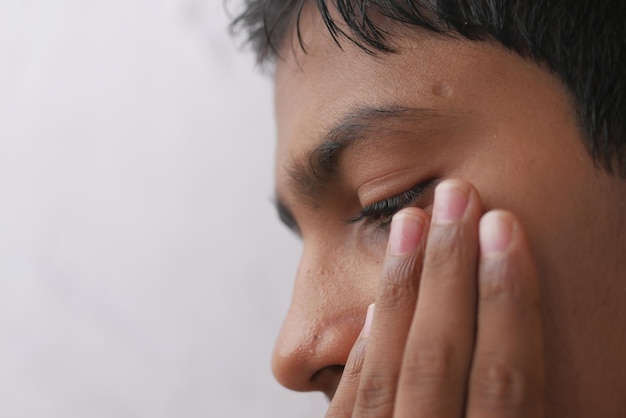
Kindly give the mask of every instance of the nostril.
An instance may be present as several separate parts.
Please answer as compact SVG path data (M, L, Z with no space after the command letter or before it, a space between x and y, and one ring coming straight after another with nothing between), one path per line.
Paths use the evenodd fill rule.
M328 374L332 374L333 375L337 374L341 375L345 366L341 365L331 365L317 371L311 376L310 381L313 384L322 380L326 379Z
M332 400L342 376L344 368L344 365L329 365L317 371L311 376L310 381L311 385L315 388L314 390L322 391L328 398L330 400Z

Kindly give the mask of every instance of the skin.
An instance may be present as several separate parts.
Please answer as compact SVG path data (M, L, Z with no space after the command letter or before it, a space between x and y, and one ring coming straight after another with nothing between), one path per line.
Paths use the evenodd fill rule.
M302 391L323 391L331 400L328 416L355 416L610 417L626 415L626 363L623 354L626 343L626 267L624 262L626 183L597 168L584 147L570 96L558 79L544 69L494 44L442 38L390 25L398 52L372 57L345 40L338 49L315 12L308 9L300 22L307 53L302 51L293 37L287 39L276 67L275 86L277 124L276 185L278 197L294 219L304 247L290 307L274 350L273 374L285 387ZM304 188L297 176L327 133L356 110L366 108L428 109L373 121L338 155L336 170L315 188ZM423 194L395 216L390 228L375 221L345 222L365 206L393 196L421 183L429 183ZM373 313L363 328L369 304ZM453 189L462 197L449 197Z

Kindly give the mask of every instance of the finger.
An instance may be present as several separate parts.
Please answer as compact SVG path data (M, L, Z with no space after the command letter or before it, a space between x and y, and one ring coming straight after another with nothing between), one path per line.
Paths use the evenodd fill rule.
M478 193L467 182L456 180L446 180L436 188L432 220L427 243L416 311L406 345L396 403L397 410L396 417L459 417L463 415L467 378L471 362L474 342L476 305L476 275L478 252L478 222L482 211Z
M519 223L512 214L502 211L494 211L484 215L480 225L481 258L479 272L479 298L477 340L473 365L471 373L468 406L468 416L478 418L507 418L520 417L533 418L543 416L543 365L541 320L539 306L538 280L525 234Z
M407 208L397 213L392 220L389 242L376 298L376 308L359 386L354 416L359 417L388 417L392 415L399 372L406 339L415 308L419 282L423 249L423 235L428 223L427 215L418 208Z
M369 335L374 308L374 304L371 304L368 308L364 325L362 330L349 355L338 386L326 415L326 418L344 418L351 417L354 409L360 377Z

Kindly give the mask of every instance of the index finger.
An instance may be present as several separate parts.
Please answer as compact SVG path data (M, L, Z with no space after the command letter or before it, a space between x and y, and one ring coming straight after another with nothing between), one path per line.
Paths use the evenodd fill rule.
M396 391L406 340L412 320L416 304L424 249L423 238L428 222L426 213L417 208L406 208L394 215L391 226L389 242L376 298L376 306L356 403L354 416L375 416L386 417L393 415Z

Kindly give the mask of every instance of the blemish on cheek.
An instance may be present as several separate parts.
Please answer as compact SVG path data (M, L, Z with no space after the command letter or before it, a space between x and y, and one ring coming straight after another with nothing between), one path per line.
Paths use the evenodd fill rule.
M450 97L453 93L453 91L451 87L445 83L437 83L437 84L433 86L432 91L433 94L440 97L445 98Z

